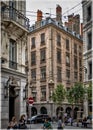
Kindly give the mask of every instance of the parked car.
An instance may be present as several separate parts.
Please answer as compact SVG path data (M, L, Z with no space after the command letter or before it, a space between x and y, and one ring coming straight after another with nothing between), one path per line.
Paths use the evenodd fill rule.
M28 119L27 122L28 124L33 123L42 123L46 120L44 119L49 119L47 120L51 121L51 117L49 115L45 114L38 114L40 115L36 115Z

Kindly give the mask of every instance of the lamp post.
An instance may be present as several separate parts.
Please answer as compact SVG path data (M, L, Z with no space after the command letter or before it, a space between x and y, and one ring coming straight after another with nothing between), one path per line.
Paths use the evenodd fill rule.
M52 97L54 85L54 82L55 81L51 80L49 82L49 94L51 107L51 116L52 118L54 111L53 113L52 104L53 106Z

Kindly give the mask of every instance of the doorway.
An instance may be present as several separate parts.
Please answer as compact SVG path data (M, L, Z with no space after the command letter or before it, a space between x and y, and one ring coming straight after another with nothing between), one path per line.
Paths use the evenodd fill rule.
M15 94L14 87L10 87L9 90L9 120L10 122L12 118L15 114Z

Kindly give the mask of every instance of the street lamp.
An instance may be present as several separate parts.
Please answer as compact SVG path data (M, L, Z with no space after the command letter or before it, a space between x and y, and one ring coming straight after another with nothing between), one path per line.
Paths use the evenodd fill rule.
M28 90L27 86L28 88L27 83L25 87L23 90L23 100L26 100L28 96Z
M49 95L50 99L51 103L50 101L51 109L51 118L53 114L52 104L53 106L52 97L54 85L54 81L52 80L50 80L48 84L49 84Z

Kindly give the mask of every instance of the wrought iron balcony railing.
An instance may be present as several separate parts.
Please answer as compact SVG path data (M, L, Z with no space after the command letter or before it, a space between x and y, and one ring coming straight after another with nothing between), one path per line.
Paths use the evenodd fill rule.
M29 28L29 19L23 14L14 8L13 8L10 6L11 7L4 5L1 7L1 20L12 20L16 22L28 30Z

